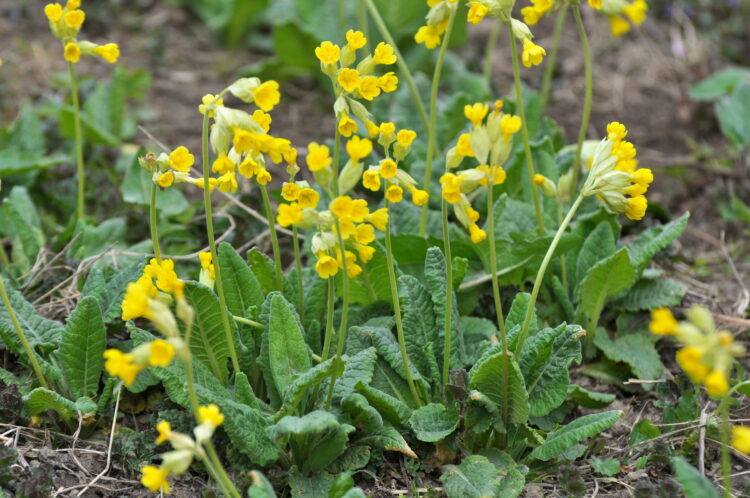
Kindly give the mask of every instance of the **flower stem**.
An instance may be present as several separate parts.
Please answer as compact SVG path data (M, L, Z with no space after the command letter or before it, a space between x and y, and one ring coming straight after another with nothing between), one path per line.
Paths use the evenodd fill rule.
M31 365L39 382L42 387L49 389L49 385L44 376L35 354L23 330L13 309L5 287L4 280L0 275L0 296L7 311L10 317L16 332L20 340Z
M543 79L540 102L541 102L540 108L542 114L546 111L549 101L552 80L556 66L556 61L562 34L563 33L568 10L568 3L563 3L557 14L550 50L548 55L545 60L545 69Z
M339 221L336 219L336 228L341 256L343 292L342 309L338 338L336 357L336 362L340 363L344 351L346 340L349 303L349 280L347 266L346 254L344 242ZM326 404L326 409L330 409L337 373L339 369L335 367L330 384Z
M70 87L72 96L74 121L75 147L77 174L77 206L76 211L77 219L83 221L85 214L85 182L83 158L83 153L82 134L80 116L80 105L77 81L74 64L69 62Z
M283 278L281 257L275 221L273 216L273 212L267 190L266 185L260 185L260 188L268 222L272 245L275 264L275 275L276 291L283 292Z
M488 216L487 220L489 244L489 252L493 294L496 311L498 331L499 331L504 361L502 369L501 387L502 403L501 407L502 411L503 424L507 429L509 425L508 386L509 378L508 363L509 357L507 343L507 338L502 305L499 289L497 270L497 264L495 230L494 217L493 187L491 181L488 181L487 196L487 210ZM504 433L501 439L504 447L506 444L506 436ZM494 170L490 176L494 179Z
M492 82L492 74L493 68L494 50L497 44L500 32L502 29L504 21L502 19L498 18L493 27L488 38L485 53L483 65L483 76L489 87Z
M564 254L560 256L561 268L561 279L564 291L568 296L568 287L567 272L566 257ZM563 219L563 203L559 201L557 207L558 226L562 225Z
M295 263L297 273L298 295L298 311L301 323L304 324L304 287L299 240L297 227L294 224L292 228L293 232L293 244Z
M157 185L152 180L151 185L150 219L150 228L155 258L160 265L162 261L161 252L158 235L157 222Z
M437 107L437 98L442 69L446 52L448 47L456 15L457 9L454 9L451 13L448 22L441 44L435 66L433 75L430 99L430 120L428 130L428 144L425 165L425 175L423 184L428 193L431 189L432 169L432 164L436 149ZM429 203L425 203L421 209L419 235L423 237L426 233L426 226L429 207Z
M233 498L241 498L241 496L227 474L210 439L205 445L209 457L213 462L216 474L215 478L218 477L217 481L219 481L225 490L225 493Z
M339 194L339 167L340 157L341 135L337 125L335 131L334 148L332 166L333 175L332 178L333 196L338 198Z
M591 53L588 39L583 22L578 4L574 2L573 7L573 11L579 35L581 39L582 50L584 59L585 77L585 93L583 114L578 139L576 153L574 158L571 191L575 192L578 186L582 148L586 135L590 118L593 92L593 79Z
M537 222L539 232L543 234L545 230L540 200L537 190L537 186L533 183L533 178L535 173L531 151L527 120L525 114L525 108L521 88L520 71L516 43L512 28L509 20L507 26L510 39L514 78L514 82L516 97L516 102L518 110L518 114L522 121L522 134L531 191Z
M731 498L732 494L731 474L730 439L731 427L729 421L729 405L728 401L731 397L731 391L722 398L718 408L720 423L721 457L721 467L723 494L723 498Z
M394 48L395 55L397 56L397 64L402 76L406 81L421 120L425 130L429 130L429 121L427 113L419 91L417 88L412 74L397 46L394 39L372 0L362 0L365 1L369 11L383 39Z
M413 398L418 406L422 406L422 402L414 383L410 364L406 348L405 337L400 305L398 289L393 258L390 222L386 226L386 256L390 286L397 331L397 335L407 382ZM385 204L389 214L389 221L391 216L390 211L390 202L386 199Z
M220 301L220 310L226 339L233 368L237 374L241 371L238 360L235 343L230 324L221 275L221 270L217 253L214 233L212 217L211 192L209 184L209 144L208 139L209 117L209 112L207 108L203 118L202 141L202 164L204 183L204 205L206 221L206 231L215 272L215 277L216 291Z
M583 195L579 195L571 207L568 213L558 229L547 251L536 276L529 303L521 330L518 339L515 353L516 357L520 357L534 311L536 301L546 270L557 247L563 235L573 218L583 199Z
M256 321L252 320L242 317L234 315L233 314L233 319L238 322L241 323L248 325L255 328L261 329L265 328L264 325Z
M445 394L445 388L449 382L450 364L452 344L452 294L453 290L452 281L453 277L452 272L452 264L448 218L448 204L446 200L442 198L441 202L442 222L442 226L444 246L444 253L446 265L446 288L444 320L444 340L443 363L443 388Z
M330 346L334 332L334 281L329 276L327 284L326 326L323 347L321 355L321 362L327 361L330 350Z

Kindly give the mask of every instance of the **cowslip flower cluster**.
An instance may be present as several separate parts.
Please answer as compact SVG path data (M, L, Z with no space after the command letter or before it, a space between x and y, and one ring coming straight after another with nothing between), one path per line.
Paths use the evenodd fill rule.
M151 152L139 158L139 165L150 174L152 182L162 188L166 188L170 187L176 183L188 183L203 188L205 181L201 178L195 178L190 175L190 169L194 165L195 161L194 155L184 146L179 146L168 154L162 153L158 156Z
M281 226L286 227L293 225L304 227L310 227L315 225L317 220L317 214L316 209L320 200L320 194L306 181L295 181L292 177L289 182L284 183L282 189L282 197L288 202L279 204L278 209L277 221Z
M457 0L427 0L427 4L430 8L425 18L425 24L419 28L414 37L415 41L420 44L424 44L427 49L431 50L437 47L441 44L441 39L447 28L451 15L455 12L459 5Z
M356 67L351 67L357 60L357 51L366 45L367 39L361 31L349 30L346 34L347 43L341 47L329 41L322 42L315 50L315 54L320 62L322 72L331 78L336 99L334 109L339 133L345 137L349 137L358 130L358 123L352 118L352 114L363 123L371 119L370 113L357 99L371 101L383 93L393 92L397 89L399 80L394 72L387 72L379 77L373 74L378 65L390 66L396 63L397 59L394 48L389 44L382 42L377 45L372 53L362 58Z
M121 318L126 321L144 317L153 323L165 339L159 339L140 345L127 354L115 349L108 349L104 354L106 371L112 376L120 378L126 386L133 385L140 371L148 367L164 367L169 365L176 354L183 353L185 348L184 342L180 339L176 320L168 304L173 300L177 302L177 314L184 323L192 322L193 310L184 298L184 281L180 280L174 270L174 261L167 259L160 262L153 258L145 268L141 278L127 285L125 296L121 305L122 311Z
M725 395L729 389L728 377L732 369L733 358L741 357L746 353L743 346L734 342L733 336L727 331L717 330L711 312L699 306L693 306L686 313L688 321L678 322L668 308L662 308L652 311L649 329L651 333L662 336L672 336L684 346L676 354L677 362L694 383L704 385L708 394L715 397Z
M640 26L645 20L648 9L648 5L645 0L588 0L588 5L592 8L599 11L608 16L610 23L610 29L613 36L621 36L630 31L631 25ZM549 12L558 8L563 4L563 0L531 0L531 4L520 10L525 22L529 25L534 25Z
M403 198L404 189L410 193L413 203L417 206L424 206L429 201L429 194L424 190L417 188L417 181L405 171L399 167L399 162L407 156L417 135L413 130L402 129L397 132L394 123L387 122L377 126L373 124L368 125L368 131L372 139L377 138L378 143L384 148L385 158L376 165L371 165L361 175L363 186L374 192L380 191L381 185L385 192L385 197L389 203L399 203Z
M605 204L608 210L615 213L624 213L630 220L640 220L644 217L648 204L645 194L654 178L650 169L643 168L637 169L636 149L631 142L624 140L628 132L625 126L617 122L612 122L607 125L607 137L598 144L588 162L590 170L581 192L584 197L594 195Z
M85 20L85 12L80 9L81 0L68 0L64 8L60 3L50 3L45 6L44 12L49 21L50 29L53 35L61 41L65 60L75 63L79 62L81 55L97 56L109 63L114 63L118 60L120 53L118 44L110 43L101 45L88 41L78 39L79 32Z
M472 242L479 243L486 239L486 233L477 223L480 214L472 207L467 195L480 186L489 188L503 183L507 177L502 165L508 160L512 147L512 136L521 129L522 123L520 117L502 112L503 101L496 101L491 112L489 104L479 103L465 106L464 112L465 116L472 126L471 132L462 134L459 138L456 145L448 151L446 159L447 172L440 179L442 187L442 198L453 206L455 215L461 224L469 230ZM449 171L459 166L465 157L473 158L478 164L475 168L462 170L456 173Z
M272 80L264 82L255 77L239 79L218 95L207 94L203 98L198 111L213 120L210 130L210 144L216 157L211 166L211 172L217 175L208 179L209 189L217 188L222 192L236 192L238 188L237 173L248 179L253 179L260 185L267 185L272 179L270 172L266 168L266 157L275 164L286 162L289 168L296 168L297 152L288 139L276 137L269 134L272 118L269 113L280 101L279 84ZM228 92L244 102L253 104L258 108L252 114L240 109L230 108L224 105L223 97ZM205 185L206 179L201 179L201 186Z
M141 483L152 492L160 492L169 493L170 487L168 479L170 475L178 475L186 472L195 458L202 460L206 458L204 446L212 437L217 427L221 426L224 421L224 416L217 405L212 404L198 407L198 419L199 425L193 429L194 439L185 434L173 431L169 422L162 420L156 426L158 434L155 444L161 444L169 441L174 450L161 454L162 462L159 466L147 465L141 468Z

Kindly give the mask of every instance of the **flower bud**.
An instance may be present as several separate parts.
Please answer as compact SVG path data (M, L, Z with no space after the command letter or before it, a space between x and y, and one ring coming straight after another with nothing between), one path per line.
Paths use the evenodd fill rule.
M194 452L186 449L167 452L161 455L162 457L162 462L161 467L168 470L174 474L182 474L186 472L192 463Z
M341 171L339 177L339 189L340 195L344 195L348 192L360 181L364 168L364 163L350 159Z

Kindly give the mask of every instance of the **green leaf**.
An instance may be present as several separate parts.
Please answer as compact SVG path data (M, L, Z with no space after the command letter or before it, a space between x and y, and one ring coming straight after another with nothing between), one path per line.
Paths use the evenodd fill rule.
M244 372L235 373L235 399L239 402L258 410L261 408L260 403L254 393L247 376Z
M372 341L378 352L380 357L387 362L390 367L403 379L407 379L406 368L403 361L400 348L396 338L390 330L382 327L371 327L372 335ZM409 357L409 368L417 389L421 388L424 392L428 392L430 388L429 384L423 379L419 372L415 370L413 363Z
M478 390L490 398L502 410L504 405L503 400L503 391L500 379L504 378L504 371L507 371L508 386L507 403L509 413L507 419L513 423L523 424L527 422L529 411L529 401L523 377L516 361L512 358L504 355L501 351L483 358L470 370L469 388Z
M370 347L355 354L346 361L344 371L340 378L337 379L334 388L334 396L340 398L344 398L355 391L356 386L360 382L367 384L371 382L377 357L376 348Z
M522 327L524 320L530 301L530 293L520 292L515 296L506 318L506 329L510 330L517 326ZM533 313L531 319L528 334L533 335L539 330L538 325L538 319L536 313Z
M525 467L515 462L510 455L495 448L488 448L481 451L480 455L487 458L496 468L498 475L503 477L500 489L497 496L512 498L519 496L523 492L525 485L525 474L527 471Z
M609 297L625 290L632 284L635 274L635 268L631 265L627 249L621 249L612 256L594 265L588 272L580 285L579 311L596 326L601 312Z
M117 319L121 316L121 304L124 298L126 288L129 283L137 281L141 275L146 264L145 258L119 271L112 279L107 282L106 287L99 301L102 311L104 323L107 324Z
M530 416L537 417L546 415L565 401L569 383L569 366L574 361L581 363L581 348L580 339L583 334L580 326L563 324L555 328L547 328L530 337L525 345L519 365L523 374L528 395Z
M497 468L486 457L478 455L471 455L463 460L459 466L453 465L445 465L442 469L442 474L440 479L443 484L446 494L450 498L481 498L501 496L500 492L502 484L502 479L498 474Z
M661 435L661 430L651 421L646 419L638 422L632 429L629 444L633 445L643 441L655 438Z
M387 420L397 426L404 426L412 415L411 409L404 403L398 399L371 386L361 381L356 384L356 390L367 398L368 402L372 406Z
M594 339L594 343L610 360L627 363L631 367L633 372L639 379L652 380L660 378L664 369L659 356L654 346L655 338L639 333L627 334L612 341L604 330L599 330Z
M121 187L123 202L146 206L150 206L152 180L151 175L141 167L138 158L146 154L146 150L142 148L126 163L128 166ZM164 189L158 188L156 195L156 203L158 211L167 216L174 216L183 213L189 209L189 204L179 188L170 188Z
M229 348L221 314L221 306L218 298L212 290L196 282L187 282L185 288L185 295L188 302L195 311L195 315L190 348L193 356L205 364L222 384L226 384L228 375L228 368L227 363L229 356ZM233 337L236 337L236 326L232 332ZM230 321L230 326L235 322Z
M330 474L326 472L317 473L309 476L299 472L297 468L293 467L289 473L289 485L291 489L291 496L294 498L319 498L327 496L334 482L334 477Z
M271 484L262 472L256 470L256 471L247 472L252 481L252 483L248 489L247 492L249 498L276 498L277 496Z
M746 82L737 86L731 95L723 98L716 103L715 109L721 130L725 137L738 148L743 149L750 146L750 122L748 122L747 117L750 113L750 82Z
M283 404L276 418L280 418L280 415L293 413L309 391L319 384L325 379L332 376L334 371L337 367L337 363L333 357L326 361L315 366L295 377L287 387L284 393L284 397Z
M455 411L446 409L444 405L436 403L430 403L413 411L409 421L417 439L426 442L435 442L443 440L455 431L458 427L460 420Z
M435 346L436 354L442 363L445 335L444 331L446 304L446 265L444 255L438 247L429 247L425 264L425 280L431 296L435 319L434 327L438 332L438 337ZM450 355L451 368L462 368L464 364L465 353L464 348L463 332L455 293L452 292L451 348Z
M63 334L64 328L59 322L42 317L36 311L32 304L25 300L21 293L12 288L9 281L5 279L5 285L11 306L28 341L32 348L40 352L48 352L57 347ZM8 347L14 354L25 357L25 353L4 303L0 299L0 336Z
M576 265L576 273L574 282L581 284L589 270L599 262L611 256L615 251L615 238L609 223L604 221L597 225L595 229L591 232L585 240L578 254Z
M423 354L424 348L428 343L436 341L439 335L437 330L431 295L425 286L415 277L408 275L402 275L398 281L403 324L404 330L409 332L405 334L406 349L410 359L422 376L430 378L429 360Z
M45 156L39 156L38 151L34 153L23 152L12 149L0 150L0 178L13 176L33 171L40 171L66 162L70 160L68 156L61 154L56 154Z
M671 459L677 480L682 487L685 494L686 498L719 498L720 493L705 476L701 475L699 471L687 462L684 458L678 456Z
M100 376L103 364L103 356L106 346L106 333L98 301L93 297L85 297L80 301L68 320L62 338L60 348L56 355L59 360L72 396L76 398L83 396L95 397L98 391Z
M619 460L609 457L610 458L601 459L595 456L589 459L589 463L590 463L594 471L605 476L610 477L620 473L621 469L620 468L621 464Z
M572 384L568 386L568 397L582 407L592 409L601 409L611 404L617 397L613 394L589 391L577 385Z
M249 318L245 316L248 309L253 306L260 310L265 299L260 285L254 274L249 267L237 253L230 244L224 242L219 245L218 256L223 287L228 308L233 315Z
M96 412L96 405L90 398L86 397L78 398L75 402L67 399L55 392L45 388L40 387L35 389L23 398L30 415L37 415L49 410L55 410L62 418L72 418L79 410L82 415L89 414L94 415Z
M268 256L261 252L256 246L247 252L247 259L251 269L255 275L256 279L262 287L263 294L267 294L275 290L276 290L275 273L275 264Z
M608 305L612 308L627 311L651 310L656 308L665 307L671 307L679 305L687 291L686 286L672 279L644 279L642 278L623 296L615 300Z
M25 272L36 260L44 244L45 240L38 212L26 188L19 186L14 186L7 197L3 201L4 219L8 222L1 225L0 230L13 240L13 261L20 261Z
M750 83L750 71L746 68L726 68L717 72L693 86L690 91L689 95L692 100L715 100L721 97L732 94L737 86L743 82Z
M665 225L650 227L642 232L638 237L626 246L628 249L632 263L638 269L639 273L649 264L654 255L666 247L684 232L690 215L687 212L679 218Z
M68 252L69 257L76 259L84 259L99 254L112 247L118 248L122 247L122 243L126 230L126 223L124 218L113 218L104 221L98 225L91 225L79 223L76 230L78 236L70 245Z
M366 263L363 267L362 273L355 278L350 280L350 302L366 305L379 301L391 302L391 298L390 283L388 273L387 261L384 249L381 245L376 243L376 250L371 260ZM336 277L336 289L339 296L343 286L340 281L344 274L341 271Z
M270 307L270 314L268 320L268 336L270 368L275 385L279 392L283 393L296 376L308 370L311 366L311 362L300 325L292 307L281 294L275 294L271 296Z
M545 461L549 460L562 454L576 444L589 437L596 435L612 426L623 414L623 411L611 411L587 415L579 418L557 430L550 433L542 444L533 450L529 457Z

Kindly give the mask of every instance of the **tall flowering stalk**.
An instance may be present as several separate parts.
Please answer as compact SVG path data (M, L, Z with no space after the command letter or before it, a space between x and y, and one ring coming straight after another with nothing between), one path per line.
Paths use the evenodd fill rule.
M562 237L585 197L596 196L604 205L607 210L614 213L624 213L630 220L640 220L644 217L648 203L645 194L653 180L652 171L645 168L637 169L636 150L631 142L624 140L628 133L626 127L618 122L611 122L607 127L607 137L597 145L589 161L589 173L579 193L559 227L544 257L536 276L522 327L518 339L515 353L518 357L522 352L535 307L536 300L547 268ZM544 192L554 196L568 187L548 181L541 175L537 175L534 182L542 186ZM593 340L599 316L593 316L587 328L589 340ZM570 185L571 190L575 191L575 185Z
M75 65L80 59L82 55L97 56L110 63L115 63L119 57L120 53L118 45L114 43L100 45L89 41L77 39L79 32L85 20L85 12L80 9L81 0L68 0L64 8L60 3L51 3L46 5L44 11L49 23L52 34L59 39L63 47L63 55L68 64L70 88L72 97L75 141L75 157L77 173L77 192L76 213L77 219L83 220L85 216L85 175L83 155L83 142L80 115L80 107L78 87Z

